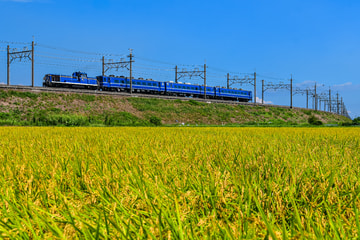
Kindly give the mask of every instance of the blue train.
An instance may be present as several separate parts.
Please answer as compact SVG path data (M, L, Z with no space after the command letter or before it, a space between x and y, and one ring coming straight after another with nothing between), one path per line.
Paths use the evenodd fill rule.
M130 79L123 76L113 76L115 75L106 76L88 77L86 73L82 72L74 72L71 76L52 74L46 74L43 82L43 86L48 87L61 87L78 88L108 91L130 91ZM132 86L133 92L153 94L164 95L188 97L193 97L204 98L204 86L187 83L180 83L182 82L175 83L171 81L165 82L156 81L149 79L138 78L132 80ZM252 92L240 89L230 89L218 87L214 87L206 86L206 94L207 98L247 102L252 100Z

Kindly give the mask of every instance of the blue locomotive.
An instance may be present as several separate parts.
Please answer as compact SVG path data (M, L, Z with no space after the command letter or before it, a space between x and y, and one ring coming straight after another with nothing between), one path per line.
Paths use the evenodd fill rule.
M74 72L71 76L52 74L46 74L44 78L43 86L50 87L64 87L75 88L94 89L105 91L123 91L130 92L130 79L123 76L116 76L112 75L108 76L97 76L96 78L88 77L86 73L82 72ZM132 79L132 86L133 92L152 94L188 97L194 97L203 98L205 94L205 86L180 82L176 83L171 81L164 82L147 79L139 78L137 79ZM206 94L207 98L247 102L252 100L252 92L240 89L230 89L219 87L214 87L206 86Z

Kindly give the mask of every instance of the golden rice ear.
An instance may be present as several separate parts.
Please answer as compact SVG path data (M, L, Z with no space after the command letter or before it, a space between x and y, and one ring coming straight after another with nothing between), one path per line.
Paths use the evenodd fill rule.
M185 124L178 127L0 127L0 232L2 238L60 238L65 239L88 238L120 239L133 238L175 239L202 238L206 235L213 239L224 238L276 239L355 238L359 228L359 209L360 205L358 181L360 146L359 130L355 128L332 128L214 127L189 127ZM190 102L176 103L191 106ZM72 120L63 117L63 122Z

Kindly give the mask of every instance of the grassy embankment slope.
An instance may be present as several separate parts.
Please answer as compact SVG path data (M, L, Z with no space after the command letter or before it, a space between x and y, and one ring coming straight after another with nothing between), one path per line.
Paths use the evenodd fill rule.
M118 96L108 96L67 93L60 94L56 93L40 93L0 90L0 125L32 125L37 126L54 125L77 126L147 126L163 124L170 125L186 124L193 125L267 125L275 126L282 125L307 125L309 117L314 116L324 124L343 123L351 123L350 119L329 113L309 110L289 109L273 107L233 105L224 104L204 103L191 100L173 100L133 98Z

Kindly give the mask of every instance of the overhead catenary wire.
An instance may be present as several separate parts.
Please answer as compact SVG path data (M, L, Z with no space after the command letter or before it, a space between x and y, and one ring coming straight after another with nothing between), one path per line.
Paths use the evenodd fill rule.
M91 52L77 50L67 49L67 48L51 46L42 44L37 44L38 47L41 47L50 49L63 51L75 53L90 55L107 56L118 56L123 57L127 55L128 54L111 54L107 53Z
M50 56L48 55L55 56L66 58L71 58L75 59L77 58L86 59L97 60L101 61L103 59L100 57L91 57L75 55L74 54L70 55L64 54L60 54L57 52L51 52L39 50L37 48L36 53L38 55L43 55Z
M59 57L49 56L38 54L36 54L37 57L41 57L54 59L61 60L72 61L87 62L96 62L100 63L101 61L100 59L98 60L83 59L79 58L78 59L72 58L63 58Z
M275 80L286 81L291 79L289 78L284 78L274 77L268 76L261 74L257 74L258 77L269 79Z
M179 64L173 63L157 60L141 57L140 58L137 54L135 57L135 59L137 58L141 60L157 63L161 64L165 64L174 66L187 67L201 67L204 65L198 64Z
M0 40L0 43L8 44L19 45L31 45L31 42L22 42L10 41Z
M135 64L138 66L139 65L148 67L152 67L157 69L161 69L175 71L175 68L161 68L158 66L153 65L145 64L141 62L136 61Z
M237 72L226 70L211 66L206 67L210 70L213 70L218 72L222 72L226 74L229 73L233 75L252 75L255 73L243 72Z

